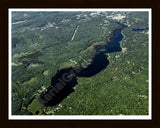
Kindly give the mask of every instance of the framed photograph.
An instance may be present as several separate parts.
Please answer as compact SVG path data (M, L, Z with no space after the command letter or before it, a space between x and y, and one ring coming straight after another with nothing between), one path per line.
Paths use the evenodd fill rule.
M0 10L1 40L0 44L1 60L0 65L1 69L0 104L0 124L5 128L39 128L43 127L48 128L54 127L85 128L120 128L136 127L143 128L158 128L160 125L159 120L160 110L159 112L160 105L159 70L159 36L160 8L158 0L134 0L130 1L124 0L73 0L69 1L63 0L37 0L22 0L2 0Z
M55 120L68 119L84 119L88 120L93 119L107 120L114 119L134 119L152 119L152 113L151 109L152 101L151 91L152 87L151 80L151 51L152 43L151 38L152 30L151 16L152 8L140 9L98 9L94 8L90 9L30 9L15 9L13 8L9 10L9 119L51 119Z

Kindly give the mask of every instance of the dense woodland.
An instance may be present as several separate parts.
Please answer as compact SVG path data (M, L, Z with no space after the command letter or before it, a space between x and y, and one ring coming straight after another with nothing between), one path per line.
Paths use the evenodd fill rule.
M148 115L148 98L149 100L148 91L149 82L148 73L149 69L148 62L148 31L146 30L138 32L131 30L137 28L144 28L148 27L148 12L12 12L12 114L15 115L89 115ZM82 62L83 58L87 59L91 62L95 52L93 49L93 45L107 43L107 40L112 32L119 25L115 22L120 22L128 26L121 31L124 37L120 43L122 50L123 51L105 54L108 56L109 64L106 69L103 70L99 73L91 77L77 77L78 84L74 87L74 92L69 95L61 103L54 106L46 106L38 102L38 100L41 94L45 92L51 85L51 81L58 70L73 67ZM73 40L72 39L74 33L77 26L79 26Z

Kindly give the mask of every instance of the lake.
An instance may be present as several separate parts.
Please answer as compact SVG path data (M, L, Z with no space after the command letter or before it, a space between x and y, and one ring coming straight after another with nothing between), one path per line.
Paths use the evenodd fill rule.
M79 72L76 72L76 69L72 68L62 69L58 71L57 71L56 75L52 78L51 83L51 87L47 89L49 90L41 96L41 102L42 100L44 101L43 104L45 104L47 106L53 106L60 103L61 101L67 97L70 93L74 92L74 88L77 83L77 78L75 77L91 77L102 71L104 69L109 65L109 61L107 58L109 57L105 54L107 53L118 52L122 50L122 49L120 46L120 42L123 38L123 35L121 34L121 30L128 26L121 24L122 23L118 22L117 23L119 26L113 31L109 40L103 47L101 45L97 45L93 48L95 49L97 54L94 57L91 64L88 67L84 68L80 67L79 70ZM106 50L101 51L102 48Z

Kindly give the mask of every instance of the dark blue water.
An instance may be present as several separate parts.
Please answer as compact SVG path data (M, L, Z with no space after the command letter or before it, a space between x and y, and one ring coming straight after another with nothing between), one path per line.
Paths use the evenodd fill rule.
M143 29L131 29L134 31L138 31L136 32L142 31L149 30L149 27L147 27Z
M116 23L120 25L122 24L119 22L114 22Z
M121 35L121 30L125 28L126 26L127 28L127 26L120 24L120 27L118 28L113 31L109 42L104 46L98 45L93 48L95 49L97 53L93 59L92 63L88 67L84 69L78 74L77 75L77 76L82 77L90 77L95 75L104 69L108 66L109 62L107 58L108 56L107 57L106 53L118 52L122 50L120 46L120 43L119 43L123 38L122 33ZM105 49L105 51L100 51L101 49Z
M83 69L80 73L77 73L77 76L80 77L90 77L95 75L104 69L108 66L109 62L107 58L108 56L105 55L104 52L100 52L96 55L94 56L96 57L94 57L92 62L88 67Z
M77 82L77 78L74 76L70 77L72 78L67 78L64 74L67 74L65 73L71 74L69 73L73 70L72 66L71 68L63 69L58 71L54 77L53 77L51 81L51 85L50 89L49 87L48 90L42 97L42 99L46 99L44 97L45 95L50 93L51 95L50 91L51 92L55 95L53 96L52 94L52 99L47 101L48 102L44 104L47 106L53 106L60 103L61 101L67 97L70 93L74 92L74 89L73 89L76 84L78 84ZM53 90L52 86L53 87L55 87L54 89L56 88L56 90ZM62 80L65 79L67 81ZM63 76L63 74L64 75L64 79Z
M74 92L74 87L77 83L77 78L75 77L91 77L102 71L104 69L109 65L109 61L108 61L106 53L118 52L122 50L119 42L123 39L123 35L121 34L121 30L128 26L126 26L118 22L116 23L119 24L119 27L115 29L112 33L110 38L108 42L106 42L106 45L98 45L93 48L96 50L96 54L93 59L91 64L86 68L80 67L78 67L79 71L75 70L77 69L70 68L59 70L56 74L52 79L51 83L51 87L48 90L48 91L43 94L41 98L42 99L46 102L45 103L43 102L46 106L52 106L58 104L71 93ZM51 95L51 91L52 89L54 93L54 96L51 98L46 99L45 97L49 95ZM52 87L60 88L56 90L53 90L53 88ZM67 74L67 77L64 78L65 75L63 74ZM106 49L103 51L101 51L101 49ZM66 81L65 79L69 79L69 81ZM68 77L69 76L71 77ZM58 86L59 85L61 86ZM53 92L52 94L53 95Z

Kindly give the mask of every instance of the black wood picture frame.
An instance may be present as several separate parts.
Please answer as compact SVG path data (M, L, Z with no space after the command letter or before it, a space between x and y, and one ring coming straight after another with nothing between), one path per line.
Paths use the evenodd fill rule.
M2 0L0 6L1 4L0 11L0 25L1 32L0 30L1 35L0 39L0 51L1 55L0 66L1 79L0 90L0 124L5 128L35 128L35 127L39 128L43 127L47 128L56 127L75 127L73 128L86 127L90 128L99 127L104 127L108 128L112 127L114 128L121 127L125 128L132 127L143 128L141 127L148 128L156 128L160 126L160 97L160 89L159 85L160 83L158 79L160 70L159 65L159 34L159 30L160 24L159 26L160 18L160 3L156 0L134 0L130 1L126 0L44 0L46 1L40 0ZM152 120L92 120L36 120L8 120L8 9L10 8L151 8L152 10Z

